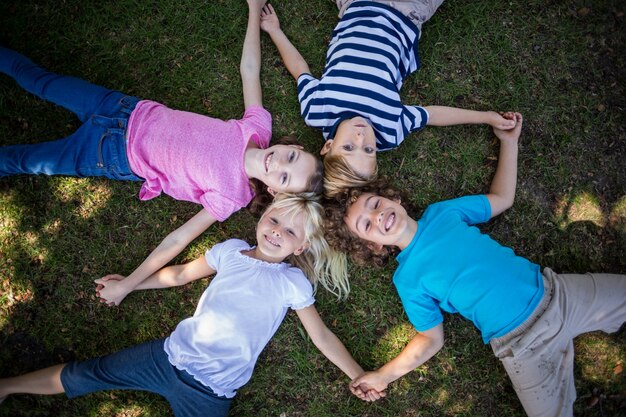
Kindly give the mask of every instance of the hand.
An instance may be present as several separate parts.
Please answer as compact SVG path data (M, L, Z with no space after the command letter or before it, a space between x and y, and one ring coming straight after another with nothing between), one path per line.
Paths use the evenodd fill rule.
M523 121L522 115L517 112L504 112L506 113L501 113L501 117L507 120L514 122L514 128L502 129L494 127L493 129L495 134L501 142L512 142L517 143L519 139L522 127Z
M100 303L105 303L109 306L119 305L129 292L121 283L125 278L124 276L117 274L110 274L93 281L97 284L96 289L96 296L100 298Z
M279 20L271 4L266 4L261 11L261 29L266 32L270 34L274 32L280 31L280 25Z
M354 379L349 386L352 393L356 396L365 401L375 401L386 396L385 391L389 383L376 371L372 372L366 372Z
M512 114L512 112L502 113L501 111L500 113L492 111L488 112L489 119L488 123L495 129L504 130L509 130L515 128L515 121L510 118L504 117L505 114Z

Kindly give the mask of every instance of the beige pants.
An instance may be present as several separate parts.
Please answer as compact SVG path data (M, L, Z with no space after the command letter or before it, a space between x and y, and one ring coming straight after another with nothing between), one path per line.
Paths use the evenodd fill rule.
M626 320L626 275L602 274L577 275L573 274L557 274L547 268L543 272L545 292L542 302L527 321L503 337L491 340L490 344L495 354L502 362L512 382L514 388L528 416L572 416L576 395L573 370L574 352L573 339L583 333L599 330L609 333L617 331Z
M419 30L421 35L422 24L429 20L433 16L437 9L443 2L445 0L369 0L376 2L381 3L396 9L414 23ZM346 10L355 0L336 0L336 3L339 9L339 17L341 18Z

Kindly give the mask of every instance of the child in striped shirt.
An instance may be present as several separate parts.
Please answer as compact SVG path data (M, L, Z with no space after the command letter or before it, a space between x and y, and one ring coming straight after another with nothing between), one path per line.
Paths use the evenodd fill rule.
M261 28L271 36L287 68L298 84L298 97L305 123L321 130L326 141L320 152L324 157L326 193L331 196L341 189L361 185L374 179L377 171L376 152L395 148L411 133L422 129L427 125L441 126L485 123L502 130L514 128L513 122L492 111L483 112L440 106L426 106L406 105L401 102L400 91L404 79L419 68L418 43L422 24L429 19L443 0L373 1L337 0L341 18L334 30L327 53L325 71L319 79L312 76L307 63L282 31L277 17L271 5L266 5L262 13Z

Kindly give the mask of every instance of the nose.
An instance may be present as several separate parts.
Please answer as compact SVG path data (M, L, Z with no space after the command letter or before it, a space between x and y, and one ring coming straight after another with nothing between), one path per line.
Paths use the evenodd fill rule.
M384 212L381 209L376 215L376 223L378 224L382 224Z
M272 229L272 234L277 237L280 237L281 235L280 230L276 228Z

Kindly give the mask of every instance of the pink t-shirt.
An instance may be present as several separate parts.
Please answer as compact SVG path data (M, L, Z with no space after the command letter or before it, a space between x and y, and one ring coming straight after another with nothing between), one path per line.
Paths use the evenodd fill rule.
M193 113L174 110L156 102L144 100L139 102L130 117L127 132L128 141L127 152L131 170L145 181L140 190L140 200L149 200L164 192L175 199L200 203L217 221L223 221L234 212L247 205L254 196L244 169L244 152L251 139L261 148L267 148L271 137L271 114L259 106L249 106L242 119L225 121Z

